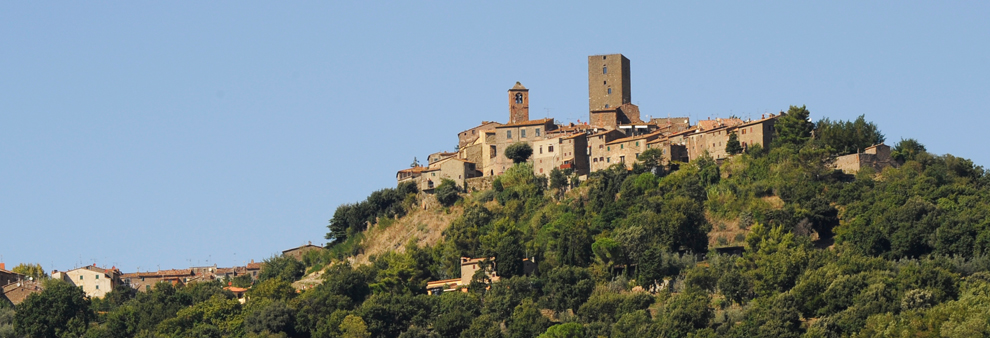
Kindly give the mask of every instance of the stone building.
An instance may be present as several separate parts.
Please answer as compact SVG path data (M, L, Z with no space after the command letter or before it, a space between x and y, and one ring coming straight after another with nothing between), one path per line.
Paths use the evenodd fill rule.
M482 176L481 172L477 170L476 164L465 160L454 157L450 157L430 165L428 169L422 171L422 175L416 180L419 191L431 191L441 184L443 179L449 179L455 181L459 187L464 187L466 179Z
M510 89L508 91L510 114L509 124L526 122L529 121L528 98L528 90L517 81L516 84Z
M775 133L774 126L779 116L771 114L769 117L764 117L759 120L747 122L732 128L732 131L736 133L739 142L743 149L747 149L751 146L759 144L764 148L768 148L772 141Z
M834 164L835 168L842 171L847 174L854 174L864 167L871 167L875 172L879 172L888 167L897 167L898 163L891 157L890 147L884 144L879 144L866 148L861 152L837 157Z
M595 111L613 109L631 102L630 71L630 61L621 54L608 54L606 55L593 55L588 57L589 105L589 111Z
M501 125L501 123L490 121L482 121L480 125L458 133L458 148L460 150L476 142L481 137L483 137L485 131L493 131L495 127Z
M19 281L2 286L2 292L3 296L0 300L1 302L4 297L13 305L17 305L23 302L29 295L42 292L44 288L43 284L39 281L27 280L21 280Z
M11 283L15 283L20 280L26 279L26 276L10 271L6 270L5 267L6 267L4 263L0 263L0 286L6 285Z
M606 146L607 143L626 137L623 133L617 130L606 130L591 134L586 137L588 146L587 156L589 157L589 171L592 172L606 169L613 164L606 156L608 153Z
M668 137L661 137L647 142L647 149L661 149L663 161L661 164L666 165L672 162L688 162L689 158L687 148L683 145L672 143Z
M532 160L535 174L549 176L549 174L554 168L563 169L570 169L579 175L587 175L589 171L587 151L587 138L585 134L573 134L571 135L560 136L532 142L533 150Z
M116 285L120 283L121 274L119 270L115 268L108 269L96 267L94 263L94 265L75 269L63 272L55 270L51 275L51 279L60 279L70 283L82 289L87 296L95 298L103 298L106 293L112 291Z
M485 175L499 175L513 165L513 161L505 156L504 151L508 146L519 142L523 142L532 146L533 142L545 139L545 133L556 128L553 118L544 119L515 123L506 124L495 128L495 145L490 150L496 154L494 163L489 173L485 173Z
M191 269L172 269L170 270L162 270L147 272L139 272L122 274L120 278L123 283L128 285L136 290L140 292L150 292L158 282L167 282L175 286L184 285L197 277Z
M304 256L309 252L316 251L321 251L326 250L320 246L314 245L310 242L307 243L309 244L298 247L282 251L282 257L290 257L295 259L302 262Z
M638 155L647 149L647 143L656 139L661 136L659 132L649 134L622 138L609 142L605 144L606 152L605 151L606 164L611 165L617 163L623 163L627 169L632 169L633 165L637 160Z

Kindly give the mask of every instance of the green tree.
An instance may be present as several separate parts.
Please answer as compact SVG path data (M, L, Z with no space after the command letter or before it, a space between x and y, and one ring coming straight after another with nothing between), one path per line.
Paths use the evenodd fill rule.
M522 142L518 142L506 147L504 152L505 156L510 159L516 164L525 162L529 159L533 152L532 147L528 143Z
M40 264L29 264L21 263L13 268L11 271L19 274L31 277L35 280L41 280L49 278L48 274L45 271Z
M912 137L907 139L901 139L901 141L896 144L891 154L894 159L900 162L903 162L916 159L918 155L926 152L926 147Z
M788 112L782 114L778 119L774 125L776 132L776 142L783 144L801 145L805 143L810 139L814 124L810 120L810 113L805 106L798 107L796 106L790 106Z
M840 155L854 153L876 144L884 143L885 137L874 123L865 121L865 115L861 115L854 121L832 121L827 118L821 119L815 126L815 137L823 143L828 148L831 153Z
M480 299L474 293L452 292L441 294L438 301L436 310L437 314L432 320L433 327L441 337L454 337L459 336L461 332L469 328L473 319L480 315L481 307Z
M584 327L578 323L571 322L571 323L560 324L554 325L549 328L537 338L581 338L586 337Z
M733 132L729 136L727 143L726 142L725 152L731 155L742 153L743 149L738 139L737 133Z
M547 328L551 326L551 322L547 318L543 316L538 307L529 299L524 299L521 304L515 307L510 320L507 326L510 338L526 338L535 337L544 332Z
M558 197L563 196L563 192L565 191L568 186L568 180L567 176L563 171L558 168L555 168L551 170L549 177L550 189L558 191Z
M658 148L652 148L644 151L637 156L637 160L641 162L646 171L655 174L659 174L658 170L663 163L663 150Z
M305 272L305 266L299 261L291 257L283 256L274 256L265 260L264 264L258 277L258 281L262 282L269 279L276 279L291 283L301 278Z
M347 315L340 325L339 328L342 333L341 337L346 338L368 338L372 336L367 330L367 326L365 322L361 317L353 315Z
M45 283L45 290L39 293L31 294L20 304L16 306L15 327L18 334L31 337L51 337L80 336L84 334L95 315L90 308L90 304L82 289L61 280L50 280Z
M568 309L578 309L580 305L586 302L594 288L594 282L590 273L584 268L569 266L563 266L551 270L547 275L546 283L543 290L545 294L545 301L550 308L558 312L562 312Z
M261 308L249 312L244 319L244 330L249 333L261 333L265 332L276 333L285 333L290 336L296 336L294 329L294 314L291 308L288 307L285 302L279 301L266 302ZM259 300L252 299L253 303Z
M452 180L444 178L441 182L439 186L437 187L435 192L438 202L445 206L451 206L460 199L459 190L456 182Z
M291 286L290 282L276 278L272 278L258 283L247 291L248 295L251 299L267 299L275 301L288 301L295 297L296 293L295 289Z
M524 255L523 248L519 245L519 241L513 236L507 235L500 240L496 249L496 260L495 264L496 272L500 277L505 278L522 275L523 271L523 261Z

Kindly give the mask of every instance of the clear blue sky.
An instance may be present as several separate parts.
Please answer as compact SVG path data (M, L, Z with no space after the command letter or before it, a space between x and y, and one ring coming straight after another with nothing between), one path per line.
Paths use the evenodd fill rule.
M981 165L990 164L984 133L990 120L990 2L876 2L647 4L612 2L448 2L159 2L13 2L0 3L0 254L9 267L20 262L41 263L48 271L95 263L129 271L214 264L231 267L306 243L323 244L327 222L338 205L361 200L374 190L394 186L395 171L432 152L454 149L457 132L487 120L507 120L507 90L518 80L530 89L532 118L550 116L566 122L587 118L587 55L621 52L631 60L633 102L651 116L746 117L784 110L790 105L807 105L814 118L851 119L862 114L879 125L891 145L906 136L918 139L931 151L969 158Z

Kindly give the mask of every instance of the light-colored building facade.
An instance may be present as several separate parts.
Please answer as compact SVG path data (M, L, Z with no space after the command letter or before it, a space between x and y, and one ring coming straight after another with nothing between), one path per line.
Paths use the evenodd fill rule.
M532 146L533 142L545 139L547 131L557 128L552 118L503 125L495 128L495 147L491 149L496 155L491 171L495 175L499 175L513 165L512 160L505 156L505 149L509 146L516 143L523 142Z
M106 269L97 267L93 265L62 272L63 271L53 271L50 278L63 280L81 288L87 296L95 298L103 298L105 294L113 290L116 285L120 282L121 272L115 268Z
M585 175L589 173L587 150L587 138L585 134L571 134L573 135L560 136L537 141L533 141L533 153L532 157L534 174L550 176L549 174L554 168L561 169L570 169L579 175Z

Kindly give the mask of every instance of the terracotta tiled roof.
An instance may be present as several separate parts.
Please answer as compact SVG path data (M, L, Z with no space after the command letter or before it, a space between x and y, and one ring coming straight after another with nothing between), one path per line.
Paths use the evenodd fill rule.
M524 121L497 126L496 128L516 127L523 126L540 125L542 124L553 123L553 118L543 118L545 119L536 120Z
M232 286L227 286L229 287L225 287L222 289L228 290L232 292L244 292L248 291L248 288L244 288Z
M704 120L698 121L697 126L702 130L706 131L723 127L728 127L735 126L743 124L743 120L736 118L728 118L726 119L708 120Z
M416 167L412 167L407 169L399 170L398 173L415 173L424 171L429 167L423 166L418 166Z
M610 142L607 142L606 145L609 145L621 143L647 138L657 137L661 136L661 132L655 132L653 133L640 135L623 138L617 139Z
M264 263L256 263L252 262L252 263L247 264L246 268L249 270L260 270L263 266Z

